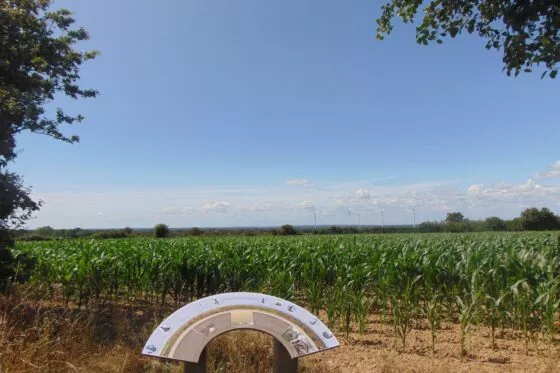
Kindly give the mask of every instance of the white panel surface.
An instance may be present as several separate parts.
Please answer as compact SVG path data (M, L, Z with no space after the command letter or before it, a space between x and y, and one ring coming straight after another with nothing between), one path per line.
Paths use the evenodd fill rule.
M206 344L214 337L228 331L238 329L247 329L258 330L271 334L283 344L293 358L299 357L339 346L338 340L322 321L305 309L285 300L267 295L256 293L238 292L240 293L225 293L200 299L185 306L176 311L163 321L149 338L144 347L142 353L149 356L192 362L197 362L199 355ZM288 325L285 331L282 325ZM189 336L198 336L191 340ZM220 318L216 318L217 314L221 314ZM223 317L229 313L230 317ZM212 324L212 319L217 320Z

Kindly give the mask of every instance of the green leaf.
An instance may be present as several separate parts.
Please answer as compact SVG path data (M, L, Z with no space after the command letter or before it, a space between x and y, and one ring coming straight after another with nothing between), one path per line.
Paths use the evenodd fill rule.
M473 19L469 22L467 30L469 33L473 33L474 31L476 21L477 20Z

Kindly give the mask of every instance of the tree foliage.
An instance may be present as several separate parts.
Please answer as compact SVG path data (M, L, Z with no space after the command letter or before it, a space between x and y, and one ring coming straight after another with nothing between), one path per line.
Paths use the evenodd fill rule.
M418 225L418 232L426 233L437 232L442 232L444 229L444 225L437 221L426 221Z
M0 293L5 292L8 287L9 281L11 279L15 272L12 266L14 259L13 254L6 248L13 244L12 237L8 233L8 231L0 230Z
M485 220L486 229L492 231L504 231L508 229L504 220L498 217L490 217Z
M69 10L61 9L50 11L51 0L6 0L0 3L0 180L3 191L0 214L0 229L21 225L41 205L31 200L28 189L24 187L20 176L7 171L8 164L16 158L16 135L25 131L42 134L73 144L80 139L76 136L67 136L62 132L61 125L79 122L85 119L80 115L68 115L59 107L54 114L47 113L46 104L50 103L58 93L74 98L96 96L97 91L89 89L82 89L77 84L80 66L86 61L95 58L98 52L81 52L75 49L75 43L88 39L88 35L84 28L72 28L74 21Z
M48 226L44 226L36 229L35 230L35 234L47 238L53 238L55 235L55 231L52 227Z
M75 49L75 43L89 39L85 28L72 28L75 21L68 9L49 10L51 0L4 0L0 6L0 123L0 166L4 166L16 157L15 148L15 135L24 131L42 134L67 142L74 143L80 139L76 136L67 136L62 132L61 125L81 122L84 118L80 115L68 115L59 107L53 115L48 115L45 105L54 99L56 94L61 93L73 98L88 97L96 97L97 91L90 89L82 89L77 84L80 66L86 61L96 57L97 52L93 51L81 52Z
M155 237L159 238L163 238L168 236L170 232L169 227L165 224L157 224L154 228L154 233Z
M33 212L38 210L41 204L40 202L36 202L31 199L29 188L25 187L20 176L14 173L5 171L0 167L0 189L2 193L0 193L0 232L12 227L20 226L29 218Z
M378 26L377 35L378 39L382 39L393 30L393 19L399 17L406 23L419 22L416 31L416 39L419 44L427 45L431 42L442 43L445 37L454 38L462 33L476 34L486 40L486 48L503 51L504 69L509 77L512 73L518 75L521 71L530 72L535 66L544 65L545 69L542 78L548 74L552 79L557 76L560 59L560 2L556 0L534 0L530 1L510 0L432 0L428 1L416 0L389 0L382 8L382 13L377 22ZM423 17L417 17L424 3Z
M200 236L204 234L204 231L201 229L197 227L192 227L189 233L189 235L194 236Z
M287 224L282 226L281 226L279 230L279 235L297 235L297 231L296 230L292 225Z
M450 212L452 213L447 213L446 219L446 223L460 223L464 221L464 216L462 213L458 212Z
M75 48L76 43L89 39L85 29L73 27L75 21L68 9L50 10L51 0L2 0L0 4L0 191L0 258L0 271L6 271L10 261L3 252L11 242L9 230L22 225L41 204L31 199L29 188L25 187L20 176L8 170L8 166L16 157L16 136L25 131L46 135L65 142L74 143L79 140L77 136L64 134L62 126L80 122L84 119L81 114L69 115L59 107L52 113L47 110L47 105L58 95L62 94L72 98L95 97L98 91L80 88L77 84L80 67L85 61L95 58L97 51L80 51Z
M521 213L520 220L521 227L525 230L556 230L560 229L560 219L556 216L547 208L541 208L540 210L536 208L530 208L525 210Z
M5 292L9 287L15 273L13 267L15 260L8 248L13 245L13 239L8 227L21 225L34 211L38 210L40 203L34 202L29 195L29 189L23 186L21 179L18 175L10 172L2 172L2 167L0 167L0 292Z

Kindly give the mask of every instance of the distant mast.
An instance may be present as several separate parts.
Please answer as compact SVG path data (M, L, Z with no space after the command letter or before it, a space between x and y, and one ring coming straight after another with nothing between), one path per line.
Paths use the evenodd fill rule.
M317 229L317 211L314 211L314 226L316 232Z

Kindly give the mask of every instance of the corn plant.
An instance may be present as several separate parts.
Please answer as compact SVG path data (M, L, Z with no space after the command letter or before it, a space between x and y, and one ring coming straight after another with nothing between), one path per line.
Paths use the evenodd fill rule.
M476 322L479 315L480 307L483 297L483 288L481 285L481 273L479 270L475 270L470 277L470 283L469 287L465 289L464 294L456 296L457 307L459 311L458 318L459 319L461 335L460 336L460 355L462 359L465 356L466 352L465 342L472 329Z
M407 336L416 321L426 321L430 324L432 352L435 352L436 337L442 321L447 317L458 322L461 328L461 356L465 351L465 340L475 324L480 323L490 327L494 348L496 328L512 326L523 333L528 351L529 343L542 337L550 343L555 332L560 298L560 239L556 233L520 233L440 234L267 237L195 237L160 240L149 238L134 238L99 240L65 240L17 243L14 254L25 254L36 262L30 280L37 298L85 307L104 302L148 302L159 305L173 304L177 306L205 296L227 291L251 291L264 292L292 300L310 308L313 313L326 312L329 326L341 328L349 336L354 322L359 332L364 333L367 318L375 312L394 329L395 343L405 349Z

